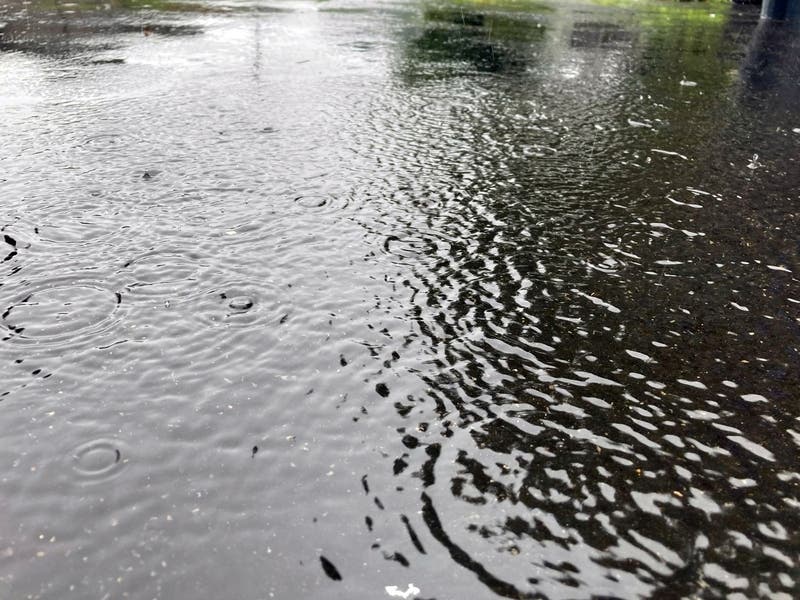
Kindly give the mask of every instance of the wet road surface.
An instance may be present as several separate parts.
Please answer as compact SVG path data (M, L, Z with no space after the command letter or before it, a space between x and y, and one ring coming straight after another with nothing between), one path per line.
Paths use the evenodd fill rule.
M800 258L800 102L797 34L758 23L756 8L719 5L424 2L333 2L7 2L0 4L0 418L5 441L0 448L0 596L11 598L390 598L385 586L419 587L419 598L796 598L800 592L800 402Z

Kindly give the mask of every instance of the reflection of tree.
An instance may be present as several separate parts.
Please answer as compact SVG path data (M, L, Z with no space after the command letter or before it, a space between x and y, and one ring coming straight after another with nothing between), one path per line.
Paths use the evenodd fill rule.
M606 47L624 47L632 42L635 38L635 34L621 26L612 23L596 22L576 22L572 29L571 42L571 46L575 48L584 48L588 49Z
M203 31L199 26L176 23L173 18L180 13L207 12L209 8L200 4L134 0L113 0L109 2L81 2L64 4L57 1L45 0L23 5L13 2L0 6L0 20L4 21L0 34L0 51L20 51L49 56L62 56L89 53L116 48L120 43L107 37L128 34L141 34L165 36L195 35ZM172 18L166 17L171 12Z
M437 77L450 73L455 74L467 67L467 72L473 71L490 73L519 72L525 69L527 58L524 53L529 44L542 38L544 30L537 22L493 13L486 13L463 8L458 9L430 8L424 11L422 27L412 31L408 46L409 60L405 61L405 65L418 69L418 73L409 73L410 77L426 71L426 67L434 65Z
M530 39L492 34L492 43L521 59L521 68L480 68L472 44L486 41L491 11L472 12L459 24L459 11L438 10L411 37L398 72L413 91L447 76L460 75L448 97L444 86L428 86L430 97L406 106L402 146L391 146L392 122L384 130L393 163L409 172L405 194L421 204L399 206L389 250L414 271L406 281L414 306L412 317L436 368L423 373L427 397L397 404L407 420L412 402L435 401L438 429L425 420L403 442L410 452L396 470L421 480L424 520L451 557L499 595L525 598L526 590L610 594L623 588L638 596L668 590L690 596L703 587L703 564L714 562L738 576L751 576L751 554L732 547L725 531L739 527L752 534L758 508L722 512L720 504L737 502L742 492L728 480L760 479L764 491L749 491L759 508L768 505L771 492L790 497L789 489L730 439L742 416L760 412L718 384L731 368L740 383L770 380L737 367L740 357L765 351L751 344L730 350L731 331L746 332L732 321L727 299L732 286L710 266L725 258L726 248L707 244L701 234L717 199L701 197L706 212L694 215L665 197L691 201L694 187L706 186L706 150L725 177L725 156L705 142L732 117L732 71L753 21L728 29L724 16L678 8L643 12L608 23L595 14L560 13L547 17L545 34ZM769 429L753 422L743 434L768 446ZM651 147L690 154L690 162L651 153ZM777 307L751 290L749 300L769 312ZM732 191L718 179L708 193ZM776 459L789 468L790 460L784 452ZM404 151L414 156L403 165Z

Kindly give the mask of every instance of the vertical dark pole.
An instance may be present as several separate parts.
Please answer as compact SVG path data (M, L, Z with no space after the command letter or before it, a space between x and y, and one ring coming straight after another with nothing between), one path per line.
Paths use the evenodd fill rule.
M787 19L796 19L800 18L800 0L763 0L761 17L780 20Z

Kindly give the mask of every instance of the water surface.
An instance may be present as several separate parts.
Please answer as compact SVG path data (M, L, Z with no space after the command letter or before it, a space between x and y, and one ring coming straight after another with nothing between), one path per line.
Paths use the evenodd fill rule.
M380 1L6 2L0 4L0 347L1 399L0 591L8 598L389 598L384 586L416 584L422 598L794 598L799 594L799 309L800 94L796 34L758 23L756 8L709 5Z

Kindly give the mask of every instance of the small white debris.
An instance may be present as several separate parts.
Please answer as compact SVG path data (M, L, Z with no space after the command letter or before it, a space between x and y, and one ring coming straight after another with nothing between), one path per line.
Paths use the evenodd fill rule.
M686 87L693 87L697 86L697 82L691 81L689 80L683 79L680 81L680 85Z
M420 589L410 582L406 591L400 591L397 586L386 586L385 589L386 593L390 596L402 598L407 600L415 596L420 593Z
M772 270L786 272L791 274L791 270L783 266L769 265L767 265L767 268Z
M749 312L749 308L731 301L730 304L737 309L745 312Z

